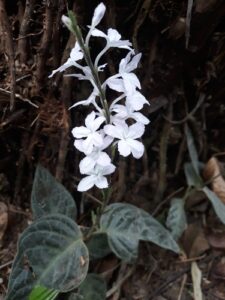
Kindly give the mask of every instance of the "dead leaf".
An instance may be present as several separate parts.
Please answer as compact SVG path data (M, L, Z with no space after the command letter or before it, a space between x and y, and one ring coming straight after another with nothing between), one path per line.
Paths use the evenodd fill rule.
M207 239L211 247L212 247L218 250L225 250L225 233L224 231L222 232L212 232L207 234Z
M204 230L203 229L200 224L195 223L197 224L190 224L186 230L185 231L182 240L182 244L186 254L187 254L188 258L194 258L200 256L206 251L210 248L209 244L205 236Z
M212 157L206 164L203 171L203 175L206 181L212 180L211 187L214 192L221 200L225 205L225 181L222 176L221 173L221 167L218 160L214 157Z
M191 269L192 280L193 284L194 296L194 300L202 300L203 298L201 287L202 273L198 266L196 262L192 262Z
M0 202L0 243L4 235L5 231L7 227L8 221L8 209L6 204L2 202Z

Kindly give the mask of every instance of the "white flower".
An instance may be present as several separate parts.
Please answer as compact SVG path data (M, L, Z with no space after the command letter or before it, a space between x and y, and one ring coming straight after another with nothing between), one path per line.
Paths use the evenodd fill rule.
M96 105L96 97L97 97L99 93L95 88L90 95L86 100L82 100L77 102L70 107L70 109L80 105L89 106L87 105L93 104L96 108L97 103Z
M120 64L119 65L119 70L118 74L114 75L107 80L107 83L110 88L117 91L124 91L126 95L131 95L135 92L137 88L141 89L140 81L134 73L131 72L135 69L136 69L141 57L141 53L140 53L136 55L131 58L133 52L129 52L125 58L121 60ZM122 80L117 78L122 78Z
M83 145L81 140L76 140L75 143L75 147L80 150L78 151L84 152L87 156L83 159L81 161L79 165L81 174L87 174L97 165L104 167L110 164L111 163L111 159L107 153L102 150L106 149L112 143L113 139L112 137L106 136L103 139L103 143L101 147L94 147L92 152L88 155L85 153L85 149L83 149Z
M85 42L85 43L88 48L89 44L89 41L93 31L98 24L99 24L103 17L105 13L106 9L105 5L102 3L100 3L96 8L93 15L92 21L90 26L87 27L89 27L89 31L86 37Z
M62 72L68 68L72 66L77 66L76 62L82 59L84 55L78 43L76 43L74 47L71 51L69 59L61 66L52 72L50 76L48 78L53 77L54 74L58 72Z
M135 111L138 111L142 109L145 103L149 105L149 103L145 97L138 91L136 89L135 83L132 87L132 83L130 81L130 87L126 86L131 90L129 91L125 88L124 81L123 79L119 78L108 78L110 79L106 80L106 84L112 89L118 92L122 92L126 98L126 106L128 106ZM118 101L113 101L113 102L110 107L111 112ZM123 96L120 97L122 100Z
M104 130L106 134L115 138L119 139L118 144L118 149L120 154L125 157L131 154L131 152L133 156L138 159L139 158L143 155L144 151L144 147L142 143L136 140L136 139L141 137L143 135L144 131L145 128L143 124L137 123L134 124L128 127L128 126L124 121L124 125L118 123L115 125L106 125L104 126Z
M105 120L106 119L102 116L95 118L97 114L93 111L86 117L85 122L86 128L85 126L75 127L72 131L72 133L74 137L79 139L83 138L87 138L86 139L82 141L82 146L86 153L89 154L93 151L94 146L99 147L101 147L103 143L103 139L101 134L97 131L101 125Z
M98 165L96 165L94 169L88 173L88 176L84 177L80 182L78 185L78 191L83 192L88 190L94 186L94 185L101 189L106 188L108 187L108 183L106 178L105 175L107 175L111 174L115 171L115 167L113 164L109 164L108 166L102 167Z
M148 104L149 106L149 102L147 100L140 92L136 91L133 94L127 95L126 100L126 106L129 105L134 111L138 111L142 109L144 105L144 104Z
M142 54L140 53L136 55L131 58L131 56L133 53L134 52L129 52L125 58L121 60L121 61L119 65L119 74L129 73L136 69L141 58Z
M117 104L113 107L112 111L116 112L116 114L112 119L112 120L114 119L119 120L117 119L126 120L130 118L134 119L136 122L141 123L145 125L149 124L150 121L144 115L139 112L135 112L131 106L129 105L124 106L124 105Z
M105 13L106 9L105 5L102 3L100 3L95 9L92 20L91 27L92 28L96 27L99 24L103 17Z
M91 35L97 37L102 37L106 39L107 44L105 48L115 47L129 49L130 51L134 51L133 50L130 46L132 46L131 42L128 40L121 40L121 36L117 30L110 28L109 28L106 35L104 32L103 32L97 29L92 30Z
M64 15L62 17L62 21L66 26L70 31L72 27L72 22L70 18Z

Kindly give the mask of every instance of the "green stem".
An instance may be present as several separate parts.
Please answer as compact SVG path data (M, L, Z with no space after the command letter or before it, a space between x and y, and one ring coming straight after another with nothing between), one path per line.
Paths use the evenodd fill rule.
M101 103L102 106L105 112L106 122L110 124L110 115L108 105L105 94L105 92L102 88L101 82L98 75L98 72L94 66L92 61L91 58L89 48L86 47L83 39L81 31L77 23L76 18L73 12L69 11L68 13L69 17L72 22L72 25L71 30L76 37L77 41L79 44L83 52L85 60L87 64L90 68L95 84L99 91L99 95Z

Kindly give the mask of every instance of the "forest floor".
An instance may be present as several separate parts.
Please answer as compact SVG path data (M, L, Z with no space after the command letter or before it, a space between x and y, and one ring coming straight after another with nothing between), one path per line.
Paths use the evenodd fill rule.
M173 198L184 198L187 227L179 241L183 254L179 256L151 244L140 243L139 257L135 265L121 263L111 254L91 267L93 271L104 274L108 285L109 299L180 300L198 299L196 293L202 293L204 300L225 300L225 227L217 216L205 194L197 190L186 198L188 186L183 166L191 160L187 127L192 133L191 143L195 145L201 166L204 184L211 188L225 205L225 137L225 4L223 0L198 0L194 1L162 0L106 0L107 11L101 28L117 28L123 38L131 40L137 52L142 52L143 56L137 73L142 84L142 92L151 104L142 112L151 120L143 139L146 149L144 157L138 161L131 158L117 161L118 171L113 180L113 202L128 202L146 210L164 224ZM36 1L14 0L0 1L0 184L0 300L4 299L13 259L16 253L17 243L20 234L32 221L30 198L34 173L38 162L46 167L73 195L80 210L79 215L80 223L85 223L95 205L88 193L82 195L75 190L81 176L78 167L81 155L74 149L71 129L82 121L86 113L86 108L68 109L77 99L85 99L87 92L84 83L70 77L65 77L60 73L50 79L48 74L67 60L75 41L61 22L61 16L66 13L66 2L62 0ZM76 12L83 31L89 23L94 9L99 1L68 0L68 7ZM120 58L119 52L115 55L110 52L106 57L110 73L114 73ZM98 191L94 190L93 195L98 197Z

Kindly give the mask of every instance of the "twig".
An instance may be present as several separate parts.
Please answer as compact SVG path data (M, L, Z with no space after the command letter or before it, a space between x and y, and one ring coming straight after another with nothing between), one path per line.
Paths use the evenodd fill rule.
M114 294L114 293L120 289L122 285L133 273L135 269L135 267L131 267L128 271L124 272L127 266L126 264L122 264L120 269L119 276L118 280L117 281L113 287L107 292L106 297L107 298L108 298ZM124 273L126 273L127 274L123 276Z
M2 23L3 31L5 34L6 48L6 52L8 56L9 60L9 65L11 80L10 89L11 87L10 100L10 110L13 110L15 102L15 90L16 84L15 65L15 61L14 52L13 39L11 29L6 11L5 9L4 0L0 0L0 20Z
M192 14L193 0L188 0L188 3L186 17L186 27L185 36L186 40L185 43L186 49L188 48L190 36L190 32L191 18Z
M63 121L64 126L62 128L61 137L58 155L58 160L56 170L56 179L61 182L63 178L63 174L64 168L67 152L67 150L69 142L69 128L68 117L69 119L68 113L64 106L63 117Z
M153 216L157 215L162 206L164 205L172 198L176 195L184 190L184 187L182 187L172 193L162 201L159 204L152 213L151 215Z
M168 141L170 134L171 125L170 122L166 121L164 125L160 140L160 144L159 161L159 181L155 195L154 200L157 203L161 201L166 185L166 179L167 161L167 157ZM169 119L171 119L172 115L172 100L169 105L168 112Z
M192 118L195 113L202 104L204 102L205 98L205 94L200 94L199 100L198 101L196 105L192 111L186 115L187 116L180 120L172 120L165 116L164 115L164 119L165 119L172 124L177 125L187 122L190 118Z
M26 98L25 98L21 95L17 93L15 93L15 97L25 102L27 102L31 105L36 108L39 108L39 106L35 104L30 100ZM11 94L12 92L2 88L0 88L0 91L5 93L7 94Z
M162 293L165 292L171 283L175 281L190 270L190 267L188 267L184 269L179 272L177 272L173 275L169 279L156 289L155 288L154 292L150 295L149 300L154 300L156 297L157 296Z
M115 196L115 202L120 202L124 196L126 189L126 177L125 179L126 169L127 165L124 159L122 158L120 158L119 163L118 175L117 190L117 194Z
M88 198L89 198L93 200L95 202L101 205L103 204L102 201L101 201L97 198L91 194L86 192L82 194L86 195ZM76 189L77 187L77 185L75 184ZM76 179L78 180L77 177Z
M177 300L181 300L181 299L183 292L187 279L187 274L184 274L181 285Z
M26 110L25 109L22 109L18 110L13 113L4 121L1 123L0 124L0 128L2 128L14 121L24 114Z
M12 264L14 260L10 260L12 261L9 261L1 265L0 266L0 270Z

